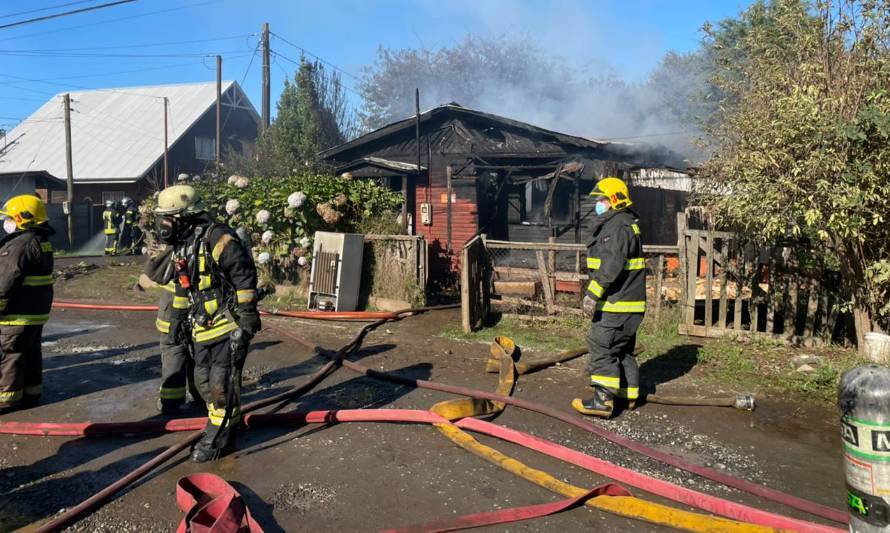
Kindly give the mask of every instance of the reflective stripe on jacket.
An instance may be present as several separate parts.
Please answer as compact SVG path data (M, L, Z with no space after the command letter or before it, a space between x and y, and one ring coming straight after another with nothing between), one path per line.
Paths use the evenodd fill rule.
M645 265L639 227L632 212L626 210L610 211L604 215L601 223L594 231L593 239L588 248L587 264L589 279L586 289L590 295L597 299L597 309L604 312L621 313L644 313L646 308Z
M48 226L44 226L11 234L0 241L0 325L13 326L42 325L48 321L53 298L53 249L47 238L54 232Z

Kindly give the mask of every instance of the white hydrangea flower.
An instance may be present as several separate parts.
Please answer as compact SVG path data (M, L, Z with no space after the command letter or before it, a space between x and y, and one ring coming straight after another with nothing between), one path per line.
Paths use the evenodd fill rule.
M306 194L300 191L298 191L289 195L288 200L287 198L288 204L291 208L298 208L305 202L306 198Z
M307 265L308 261L306 257L304 256L302 256L298 258L297 262L300 267L303 267Z
M238 175L232 175L228 178L227 183L230 185L234 185L234 184L239 177Z
M270 244L274 236L274 234L271 230L267 230L262 234L261 239L264 244Z
M307 237L304 237L300 239L299 244L301 248L306 248L311 244L311 240Z
M268 264L271 260L271 256L269 252L261 252L258 256L256 261L260 264Z
M229 199L225 205L225 210L228 215L233 215L239 210L240 206L240 202L236 199Z
M245 177L241 176L238 176L236 180L235 180L233 184L236 188L242 189L246 188L249 184L249 179Z
M256 213L256 221L261 224L266 224L269 220L271 215L268 210L263 209Z

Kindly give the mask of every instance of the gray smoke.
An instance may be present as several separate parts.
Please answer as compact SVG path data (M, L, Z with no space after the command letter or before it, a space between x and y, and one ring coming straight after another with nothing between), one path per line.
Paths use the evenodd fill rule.
M380 48L376 64L366 69L361 90L366 103L362 117L367 130L414 114L414 87L420 88L423 109L450 102L530 123L541 127L588 138L665 146L686 157L696 155L691 142L698 133L690 103L702 90L695 81L690 82L689 61L663 61L647 82L627 83L613 74L592 74L571 66L544 50L530 37L484 38L469 36L455 46L429 50L393 50Z

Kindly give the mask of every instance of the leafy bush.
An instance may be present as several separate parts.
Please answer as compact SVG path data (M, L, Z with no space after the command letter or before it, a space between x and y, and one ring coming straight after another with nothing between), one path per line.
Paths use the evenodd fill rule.
M232 176L227 179L207 179L193 184L201 195L210 214L233 227L243 227L251 234L254 256L262 273L267 280L298 279L300 269L308 269L311 259L312 239L316 231L360 232L366 222L387 219L395 220L395 210L402 203L399 195L372 182L346 180L332 176L307 174L282 178L251 178Z

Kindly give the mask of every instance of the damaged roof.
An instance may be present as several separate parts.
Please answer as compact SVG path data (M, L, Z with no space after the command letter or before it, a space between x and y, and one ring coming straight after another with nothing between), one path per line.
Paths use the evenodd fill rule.
M448 103L420 113L421 133L425 141L420 151L426 152L425 140L429 140L431 152L440 153L495 156L500 157L562 157L581 153L594 157L651 165L676 164L680 157L663 148L639 144L610 142L590 139L558 132L497 115L467 108L455 103ZM392 160L403 159L417 153L415 134L417 118L413 116L392 123L347 142L320 152L318 157L340 165L350 165L366 157L373 156Z

